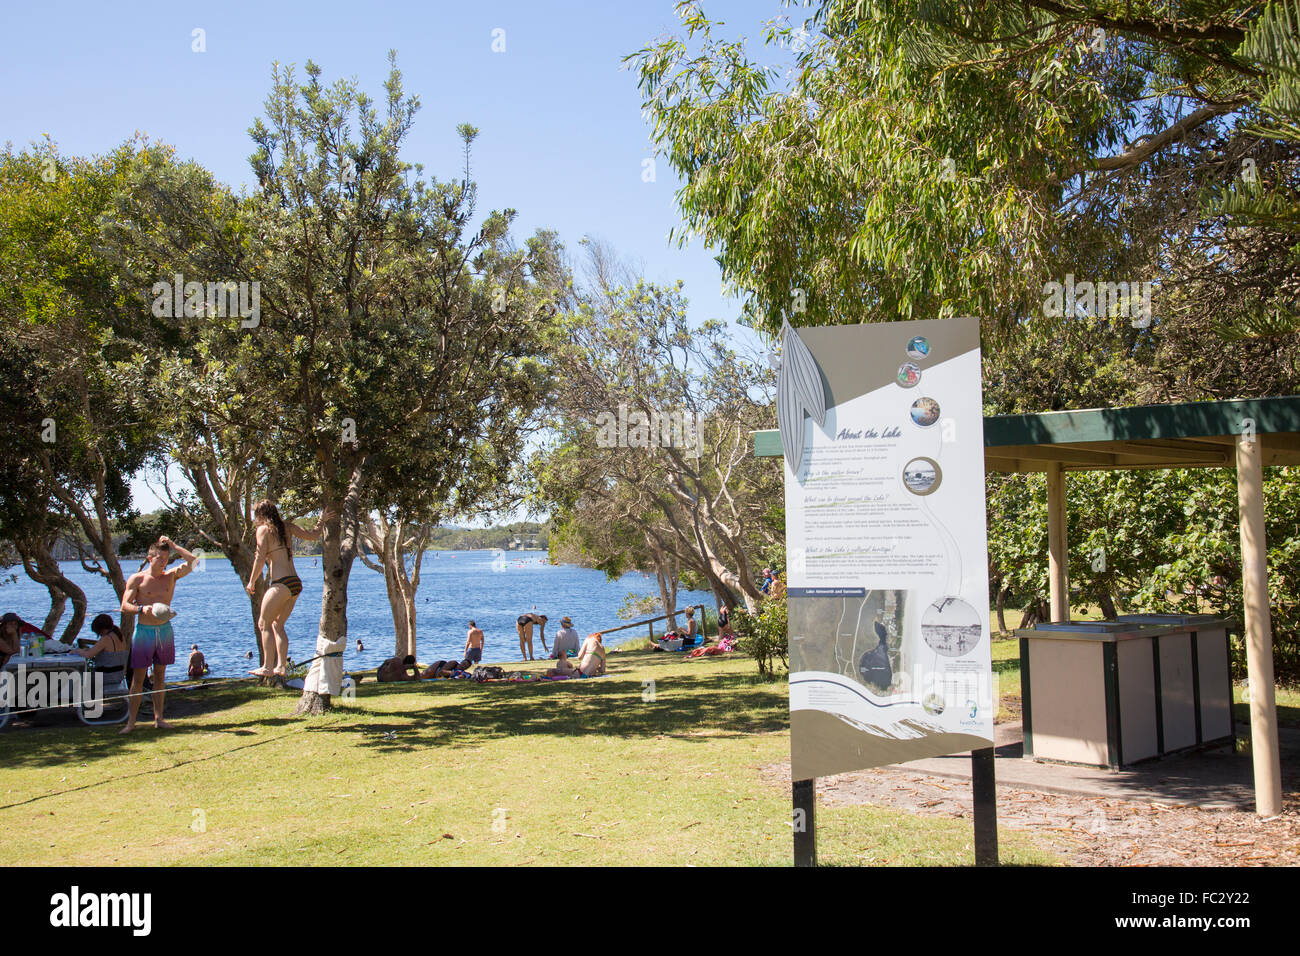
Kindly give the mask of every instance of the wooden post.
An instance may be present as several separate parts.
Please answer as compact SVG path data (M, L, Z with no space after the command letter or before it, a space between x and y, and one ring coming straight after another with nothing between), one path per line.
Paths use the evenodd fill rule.
M1066 622L1070 620L1068 581L1068 552L1067 516L1064 471L1060 463L1050 463L1046 475L1047 485L1049 581L1051 622Z
M794 866L799 867L816 867L815 797L815 779L794 781L792 786L793 806L793 836Z
M1236 455L1244 604L1244 623L1248 678L1252 752L1257 814L1262 817L1276 816L1282 809L1280 764L1274 681L1273 648L1267 579L1267 558L1262 490L1262 452L1260 435L1242 435L1236 444Z
M972 765L973 814L975 866L998 866L995 764L995 750L991 747L971 751Z

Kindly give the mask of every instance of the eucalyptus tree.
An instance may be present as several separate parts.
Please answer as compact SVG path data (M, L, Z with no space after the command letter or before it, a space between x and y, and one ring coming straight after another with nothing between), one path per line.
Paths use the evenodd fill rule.
M749 432L774 418L771 368L731 347L723 324L712 320L692 328L680 286L664 287L634 277L604 246L588 242L586 280L578 290L553 353L553 441L535 461L536 502L556 509L555 521L563 534L568 523L589 529L570 528L600 564L648 550L661 577L676 567L696 573L725 605L760 601L753 558L778 537L771 509L781 501L780 477L750 455Z
M821 0L800 23L771 20L758 48L724 36L696 2L678 5L683 29L633 54L654 138L681 181L682 241L697 235L716 251L726 280L743 296L754 324L775 333L784 317L796 325L977 313L984 317L985 345L1016 352L1026 323L1087 322L1123 313L1122 332L1128 347L1148 350L1143 377L1150 399L1222 396L1236 373L1264 360L1270 387L1289 376L1300 347L1296 332L1298 186L1300 27L1294 4L1084 0ZM1118 303L1081 299L1054 318L1045 304L1045 287L1068 276L1127 290ZM1155 289L1153 314L1132 315L1134 281Z
M766 65L740 40L722 39L697 3L679 4L684 35L665 38L633 55L656 140L683 182L679 195L687 229L717 247L725 277L750 296L749 313L774 331L788 311L812 324L868 315L886 318L975 312L1008 322L1038 310L1041 283L1083 253L1081 265L1117 268L1151 258L1164 235L1195 212L1196 195L1167 202L1191 180L1187 169L1161 166L1170 152L1199 153L1198 176L1246 154L1249 135L1228 130L1261 95L1254 66L1236 52L1261 4L1201 3L1177 14L1164 2L1020 2L823 0L800 27L773 21L764 34ZM791 309L793 289L806 297ZM1143 200L1164 197L1165 209Z

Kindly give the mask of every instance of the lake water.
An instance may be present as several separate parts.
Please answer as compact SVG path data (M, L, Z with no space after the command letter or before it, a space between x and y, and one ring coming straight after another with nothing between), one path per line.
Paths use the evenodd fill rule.
M580 635L625 623L616 614L628 594L658 595L655 577L635 572L610 582L602 572L570 565L549 565L544 551L505 552L503 560L495 560L493 551L429 551L423 560L417 604L418 659L423 663L460 656L470 618L486 632L485 663L520 660L515 619L528 610L548 615L547 638L549 645L562 617L569 614ZM243 656L254 647L248 598L227 559L207 557L202 568L178 582L174 602L178 667L183 665L191 644L198 643L215 677L243 676L255 664ZM347 669L371 669L394 653L394 636L391 612L382 575L356 561L350 579L348 610L349 644L343 660ZM292 659L303 660L313 657L323 589L321 570L310 555L298 555L294 562L305 587L287 624ZM23 619L40 627L49 608L48 592L18 569L18 582L0 587L0 610L17 612ZM86 591L89 613L81 637L90 637L89 620L103 610L118 620L118 601L107 579L85 572L78 562L62 562L63 573ZM710 593L680 590L677 606L704 603L711 611L715 606ZM630 629L610 636L609 645L646 635L646 629ZM534 631L534 656L541 656L541 643ZM124 571L135 571L136 563L123 561ZM72 611L70 603L61 624L66 624ZM366 650L354 649L359 636Z

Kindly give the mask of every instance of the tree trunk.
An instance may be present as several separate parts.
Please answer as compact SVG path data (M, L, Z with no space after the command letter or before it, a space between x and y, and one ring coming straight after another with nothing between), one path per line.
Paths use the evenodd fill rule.
M1005 619L1005 607L1006 589L999 589L997 593L996 603L997 625L1000 633L1006 633L1007 629Z
M664 614L668 616L667 629L671 630L676 628L676 596L678 585L677 565L675 561L656 547L652 539L647 535L645 539L650 549Z
M1107 620L1115 620L1117 617L1117 611L1111 595L1109 591L1103 591L1099 597L1098 602L1103 613L1103 617Z
M385 558L383 571L394 629L394 654L400 658L410 653L409 647L412 643L406 606L406 596L403 591L401 581L390 552Z
M326 461L324 480L326 491L322 504L329 517L323 524L321 562L323 573L323 592L318 641L335 642L342 640L345 648L347 633L347 588L353 562L359 549L359 517L357 513L362 464L358 462L353 470L347 493L342 499L330 492L330 470ZM317 715L330 710L332 697L341 691L319 656L311 665L302 695L292 715ZM329 685L323 693L308 689L323 680Z
M371 549L378 561L372 561L362 550L358 555L365 566L383 575L394 629L394 655L399 658L414 654L413 599L405 574L404 553L402 546L403 522L399 520L391 524L381 515L376 518L367 518L361 539Z
M52 635L66 608L67 597L61 589L48 581L45 585L49 594L51 605L41 628L44 633Z
M250 611L251 633L260 666L265 663L258 625L261 603L267 589L265 575L260 575L254 586L254 595L248 598ZM225 552L231 564L232 569L239 579L240 589L243 593L252 571L253 553L239 541L235 546L229 546Z
M425 548L428 542L430 523L420 523L413 537L399 546L398 552L400 576L403 586L405 601L406 620L409 637L409 655L417 655L416 597L420 582L420 576ZM408 576L405 561L407 544L414 553L412 571Z
M417 641L416 622L415 589L409 578L404 581L404 591L405 623L408 636L408 644L406 653L413 656L417 655L416 645Z
M74 641L85 621L87 601L84 591L64 575L57 561L53 556L54 537L44 538L39 537L16 544L24 564L24 569L31 579L46 586L51 598L51 608L41 629L52 637L70 597L73 605L72 617L59 639L66 643Z

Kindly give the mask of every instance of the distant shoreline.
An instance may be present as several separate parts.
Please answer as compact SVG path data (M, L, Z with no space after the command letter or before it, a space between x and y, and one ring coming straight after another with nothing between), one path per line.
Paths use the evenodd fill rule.
M499 550L506 554L523 554L527 553L542 554L549 554L548 549L510 549L488 548L453 548L427 547L424 551L447 552L494 552ZM147 556L143 553L138 554L118 554L119 561L144 561ZM293 557L318 557L323 553L319 551L297 551ZM228 559L224 552L217 552L213 554L204 554L205 558L219 556L224 559ZM79 563L77 558L61 559L73 563ZM372 558L376 557L375 553L367 551L366 556Z

